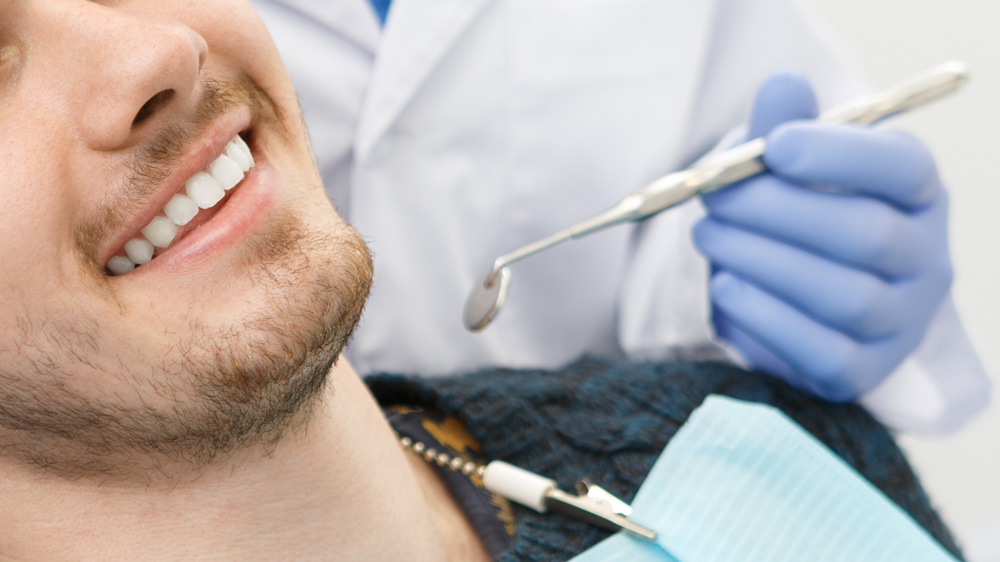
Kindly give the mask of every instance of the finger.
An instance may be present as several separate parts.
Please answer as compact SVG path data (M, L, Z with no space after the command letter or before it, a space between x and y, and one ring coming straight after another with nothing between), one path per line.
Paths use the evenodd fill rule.
M819 323L782 301L729 273L722 271L712 277L711 286L714 305L744 333L787 363L800 375L799 380L793 383L829 400L842 401L851 400L877 385L885 375L895 369L902 357L897 351L901 344L893 339L862 345L844 334Z
M713 312L713 323L717 336L739 351L752 369L762 371L781 379L788 383L801 388L800 383L801 375L788 364L737 327L728 317L716 308Z
M706 218L695 227L695 242L717 268L726 270L828 326L864 342L887 337L899 332L910 319L912 307L906 306L905 297L908 293L906 283L891 284L872 274L841 265L784 243Z
M748 139L766 136L773 129L780 124L792 120L815 118L818 113L818 105L812 88L804 74L794 69L782 69L770 74L761 85L756 95L747 134Z
M801 123L782 125L768 136L764 160L771 172L793 183L833 187L861 194L871 195L908 209L924 206L936 197L941 188L933 158L926 147L912 136L896 131L874 129L849 124Z
M912 276L920 272L937 253L930 250L946 243L947 200L943 191L927 207L909 214L881 200L865 196L806 189L771 175L764 175L744 183L737 189L718 191L703 196L703 202L710 216L714 219L773 238L889 279Z

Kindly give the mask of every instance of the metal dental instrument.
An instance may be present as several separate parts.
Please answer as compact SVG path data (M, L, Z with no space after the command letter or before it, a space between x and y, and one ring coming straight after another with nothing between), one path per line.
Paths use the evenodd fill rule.
M766 170L762 158L765 148L764 138L757 138L706 158L687 169L671 173L656 180L619 201L616 205L598 214L580 221L555 234L497 258L489 271L474 288L466 301L464 324L470 331L480 331L492 321L504 303L510 282L509 265L570 239L576 239L621 223L641 220L677 205L699 194L707 193ZM818 119L825 122L871 124L921 106L956 90L968 81L968 72L966 63L951 61L932 68L883 92L860 98L822 113Z

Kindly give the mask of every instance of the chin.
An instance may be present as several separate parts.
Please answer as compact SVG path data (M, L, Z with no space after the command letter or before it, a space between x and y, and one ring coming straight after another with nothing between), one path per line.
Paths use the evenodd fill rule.
M236 310L226 322L192 320L167 343L127 355L68 349L57 350L13 372L0 367L0 394L6 407L0 414L0 444L6 455L55 475L76 479L124 480L175 479L197 474L240 453L270 447L306 422L327 384L328 375L359 321L372 279L372 262L368 250L354 229L338 219L319 227L303 223L299 215L288 211L249 241L233 274L241 286L246 279L251 289L225 306ZM135 346L143 342L149 326L134 326L131 332L121 326L95 335L95 346L113 348L109 340L125 338ZM192 317L206 318L193 306ZM76 317L74 327L84 324Z

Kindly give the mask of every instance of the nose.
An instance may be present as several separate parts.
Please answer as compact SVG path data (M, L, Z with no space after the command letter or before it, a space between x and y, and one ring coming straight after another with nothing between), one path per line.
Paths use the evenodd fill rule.
M78 0L48 1L42 3L40 24L49 31L41 36L49 38L43 46L61 68L65 104L71 107L79 134L92 150L112 151L134 145L156 128L153 122L169 123L173 119L182 118L185 110L194 107L199 92L200 76L208 54L208 46L204 38L189 27L162 17L153 17L128 11L128 3L108 6Z

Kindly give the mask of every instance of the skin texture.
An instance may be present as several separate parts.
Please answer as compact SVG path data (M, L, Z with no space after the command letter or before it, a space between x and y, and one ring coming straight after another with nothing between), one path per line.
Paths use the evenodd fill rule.
M371 279L371 259L358 234L335 214L323 191L290 83L264 27L247 2L234 0L1 0L0 11L0 235L5 242L0 257L0 413L0 560L89 560L128 559L169 560L480 559L479 542L441 490L416 477L366 390L345 362L331 368L359 318ZM178 245L127 275L108 277L102 266L161 204L156 203L215 155L237 131L248 139L258 165L219 210Z

